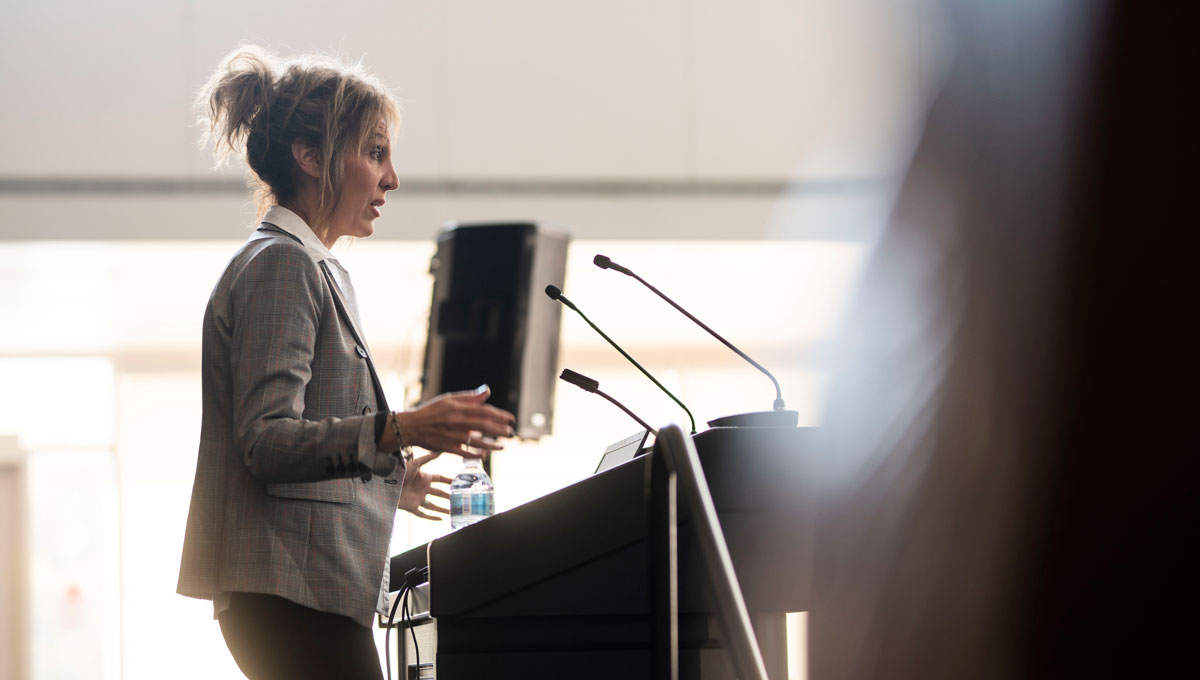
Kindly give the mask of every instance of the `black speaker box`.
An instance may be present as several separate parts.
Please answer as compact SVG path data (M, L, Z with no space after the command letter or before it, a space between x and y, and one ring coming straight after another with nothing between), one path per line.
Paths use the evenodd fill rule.
M512 412L517 418L516 436L533 440L551 432L562 305L549 299L543 292L547 285L563 286L569 237L565 234L543 230L535 223L450 223L440 232L430 270L434 279L422 383L422 399L428 399L440 393L473 389L486 382L492 389L491 404Z

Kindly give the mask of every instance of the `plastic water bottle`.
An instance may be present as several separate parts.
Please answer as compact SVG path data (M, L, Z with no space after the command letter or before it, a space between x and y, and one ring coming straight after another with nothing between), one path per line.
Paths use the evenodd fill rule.
M451 525L452 531L473 524L494 514L494 485L484 470L480 459L466 458L463 470L454 478L450 489Z

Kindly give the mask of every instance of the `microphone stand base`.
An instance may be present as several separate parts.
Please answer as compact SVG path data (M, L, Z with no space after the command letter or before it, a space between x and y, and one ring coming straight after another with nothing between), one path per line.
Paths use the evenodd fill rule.
M772 410L774 411L753 412L720 417L706 422L711 427L763 427L796 428L798 421L798 411L792 410Z

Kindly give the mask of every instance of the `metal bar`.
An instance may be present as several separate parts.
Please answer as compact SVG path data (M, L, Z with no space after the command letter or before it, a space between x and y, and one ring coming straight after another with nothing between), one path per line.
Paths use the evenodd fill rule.
M662 452L666 470L663 474L681 485L683 496L692 513L692 520L706 564L717 604L718 613L736 673L741 680L768 680L765 666L733 566L702 467L693 444L678 425L669 425L661 429L655 445L655 454ZM672 516L671 528L676 525Z
M667 680L679 680L678 580L676 476L669 472L663 455L657 446L648 456L650 499L650 569L652 629L652 677Z

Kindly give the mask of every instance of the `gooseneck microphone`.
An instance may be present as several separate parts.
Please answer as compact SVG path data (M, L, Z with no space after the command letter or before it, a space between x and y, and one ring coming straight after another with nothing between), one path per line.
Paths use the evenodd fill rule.
M614 262L606 256L598 254L594 257L593 264L602 269L610 269L634 278L711 335L767 376L772 382L775 388L776 396L773 406L773 410L780 411L786 409L779 384L775 377L766 369L675 302L652 285L630 270Z
M564 369L560 375L561 379L588 392L597 394L610 402L622 410L640 425L651 433L657 436L657 431L647 423L622 404L599 389L599 382L569 369Z
M562 292L558 287L549 284L544 291L550 299L558 301L574 311L603 338L624 357L637 368L659 388L686 412L691 423L691 434L696 434L695 422L691 412L683 403L656 379L643 367L583 314Z

